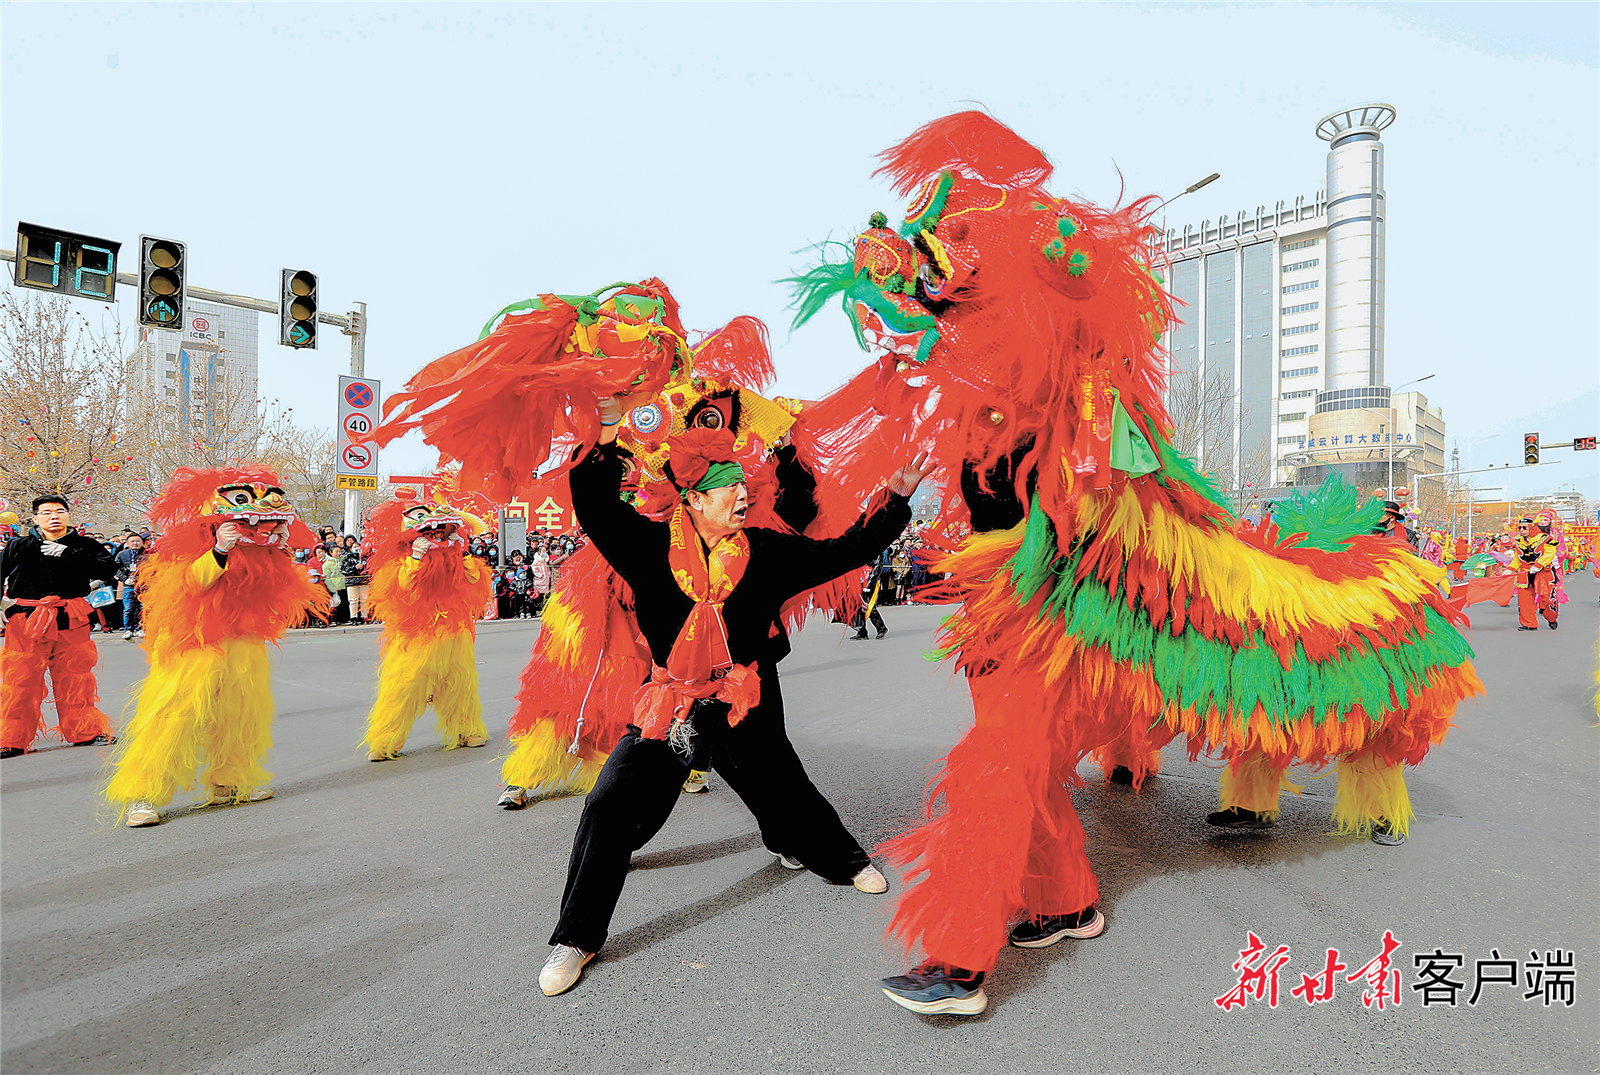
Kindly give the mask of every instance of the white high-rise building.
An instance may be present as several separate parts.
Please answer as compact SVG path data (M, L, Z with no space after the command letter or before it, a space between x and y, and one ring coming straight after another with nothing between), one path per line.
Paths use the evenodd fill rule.
M180 440L226 439L231 431L246 425L257 412L259 333L259 313L190 298L185 308L182 330L140 329L140 343L128 358L129 402L135 412L157 411L169 433Z
M1332 470L1351 480L1372 482L1385 472L1392 443L1398 484L1404 471L1442 469L1443 413L1423 402L1424 416L1391 413L1384 361L1386 191L1383 186L1383 132L1396 118L1392 106L1372 104L1332 113L1317 124L1317 136L1328 143L1324 189L1309 197L1166 232L1168 284L1182 322L1170 335L1177 384L1211 403L1191 409L1210 425L1199 433L1199 461L1241 502L1277 484L1314 484ZM1409 431L1427 431L1426 458Z

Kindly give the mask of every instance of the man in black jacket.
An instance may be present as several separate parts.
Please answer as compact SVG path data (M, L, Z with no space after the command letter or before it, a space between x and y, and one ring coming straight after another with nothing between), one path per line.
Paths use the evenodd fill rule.
M77 532L71 525L69 504L58 495L44 495L33 500L33 530L8 544L0 563L5 598L6 638L0 657L0 757L14 757L27 751L42 728L46 669L54 687L59 732L64 740L78 746L113 743L109 718L97 708L98 694L94 671L99 655L89 630L90 605L83 599L92 589L114 577L117 565L102 544Z
M664 826L690 770L715 769L756 816L766 846L789 868L809 868L831 882L879 894L888 884L809 778L785 732L776 663L787 651L787 638L777 626L781 607L789 598L872 561L909 521L908 498L922 478L921 459L897 472L886 495L843 536L821 541L765 529L744 530L747 496L741 469L732 459L733 436L724 429L693 442L694 432L674 441L667 473L683 497L662 522L641 515L618 497L630 455L615 442L615 425L628 408L620 397L601 405L602 441L570 473L574 510L585 533L634 592L636 621L651 651L653 670L636 703L635 720L611 753L587 800L574 840L561 914L550 941L554 949L540 975L541 989L552 997L570 988L603 943L633 854Z

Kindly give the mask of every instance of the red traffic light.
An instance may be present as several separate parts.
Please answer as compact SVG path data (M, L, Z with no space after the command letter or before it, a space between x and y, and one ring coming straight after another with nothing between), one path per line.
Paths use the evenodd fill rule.
M1540 448L1538 432L1524 434L1524 465L1537 465L1539 461Z

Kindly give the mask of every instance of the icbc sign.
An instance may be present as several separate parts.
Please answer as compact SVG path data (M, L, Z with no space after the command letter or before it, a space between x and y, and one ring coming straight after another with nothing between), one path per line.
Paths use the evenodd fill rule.
M377 489L377 450L372 443L356 443L355 438L368 434L377 426L381 386L375 378L340 376L339 381L339 423L336 464L337 487L349 489Z

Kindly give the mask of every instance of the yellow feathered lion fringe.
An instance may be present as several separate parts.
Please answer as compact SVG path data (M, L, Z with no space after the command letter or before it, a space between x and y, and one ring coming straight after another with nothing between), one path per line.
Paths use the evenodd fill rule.
M272 778L260 763L272 747L271 724L274 715L269 662L265 643L260 638L241 638L168 654L154 665L138 693L135 714L124 729L112 761L115 771L105 790L105 797L124 811L134 802L147 801L158 807L169 804L179 789L191 789L197 784L233 787L233 802L243 801Z
M379 692L369 716L365 746L371 751L394 755L402 749L415 723L431 704L436 714L438 730L445 749L455 748L465 736L487 737L478 688L474 635L470 630L438 634L386 639L379 671Z

